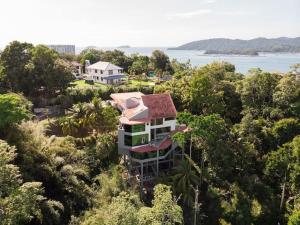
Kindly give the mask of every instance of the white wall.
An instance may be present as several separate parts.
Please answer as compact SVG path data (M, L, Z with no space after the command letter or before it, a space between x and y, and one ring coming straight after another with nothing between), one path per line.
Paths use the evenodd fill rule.
M98 68L97 71L97 73L95 69L89 68L88 67L87 72L90 75L101 75L105 76L114 75L123 74L122 70L121 69L119 73L119 70L113 70L113 74L109 74L109 70L102 70L102 75L101 72Z
M108 84L109 81L105 79L100 80L102 78L114 75L118 75L123 74L122 70L113 70L113 74L110 74L109 76L109 71L104 69L102 75L99 69L96 74L95 69L88 68L86 72L92 77L89 78L95 82L106 84ZM115 84L120 82L120 79L114 79L113 82Z
M140 147L141 146L135 146L133 147L129 146L125 146L124 141L124 137L125 133L127 135L136 136L134 135L148 134L148 142L152 141L151 140L151 129L155 128L170 127L171 127L171 131L174 131L176 128L176 120L173 120L165 121L165 118L163 121L163 124L159 125L151 126L151 122L146 123L145 127L145 131L141 132L132 133L128 133L121 129L122 130L119 130L118 140L118 144L119 154L128 154L130 148L131 149L132 149ZM146 145L148 145L147 143Z

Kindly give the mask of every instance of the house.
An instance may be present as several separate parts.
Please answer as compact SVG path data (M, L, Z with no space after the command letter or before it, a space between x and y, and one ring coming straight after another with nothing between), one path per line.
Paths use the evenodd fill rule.
M128 167L128 170L131 177L136 177L139 183L142 187L147 182L151 182L155 177L159 176L159 171L169 171L175 165L176 161L181 160L183 156L182 150L178 146L178 144L171 139L171 135L177 132L183 131L185 127L176 125L176 110L171 97L169 94L157 94L145 95L139 92L132 92L128 93L117 93L111 94L112 101L111 104L122 112L119 120L118 139L118 153L123 156L124 161Z
M87 65L85 71L87 75L87 80L91 80L95 82L107 84L116 84L120 83L122 79L126 77L124 73L123 74L123 70L124 69L109 62L107 62L100 61L96 63L91 65Z
M76 79L78 79L82 78L83 72L83 65L75 61L73 61L72 63L71 61L72 70L73 68L73 73Z

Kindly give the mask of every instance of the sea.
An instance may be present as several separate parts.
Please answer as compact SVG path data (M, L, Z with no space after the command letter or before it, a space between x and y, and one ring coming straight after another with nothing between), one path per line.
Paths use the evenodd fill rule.
M297 63L300 63L300 53L266 53L262 52L257 56L233 55L208 55L204 54L204 51L184 50L170 50L166 47L141 47L119 48L107 48L109 47L101 48L102 47L96 49L109 50L117 49L123 51L127 55L137 53L141 55L145 55L150 56L154 50L160 50L164 52L168 55L170 59L176 59L180 62L187 62L189 59L192 66L200 67L215 61L225 61L234 64L236 68L236 71L244 74L248 73L249 69L255 68L259 68L265 71L272 72L278 72L283 73L287 72L291 70L291 66ZM79 52L81 51L77 49Z

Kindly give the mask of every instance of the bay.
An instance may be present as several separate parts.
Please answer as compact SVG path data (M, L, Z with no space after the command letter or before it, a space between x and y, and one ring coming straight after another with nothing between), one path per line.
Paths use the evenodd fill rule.
M285 73L291 70L290 68L293 64L300 63L300 53L259 53L259 56L250 56L228 55L205 55L204 51L182 50L169 50L165 47L142 47L120 48L106 48L98 48L96 49L109 50L117 49L123 51L127 55L137 53L141 55L145 55L150 56L154 50L161 50L165 52L171 59L175 58L180 62L186 62L188 59L193 66L202 66L215 61L224 61L229 62L235 65L236 71L242 73L246 74L250 68L260 68L265 71Z

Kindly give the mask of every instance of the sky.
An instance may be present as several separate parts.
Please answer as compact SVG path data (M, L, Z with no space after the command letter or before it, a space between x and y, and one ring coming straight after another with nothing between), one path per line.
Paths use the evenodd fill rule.
M300 36L300 0L166 0L0 0L0 49L5 47L8 43L14 40L29 42L35 44L74 44L78 47L92 46L105 47L113 47L123 45L138 46L142 47L177 46L192 41L210 38L230 38L249 39L257 37L266 37L270 38L283 36L290 37Z

